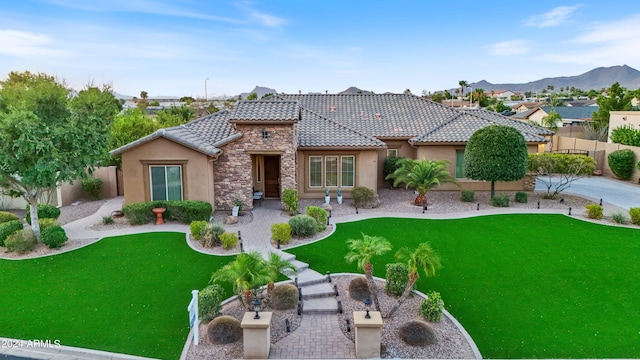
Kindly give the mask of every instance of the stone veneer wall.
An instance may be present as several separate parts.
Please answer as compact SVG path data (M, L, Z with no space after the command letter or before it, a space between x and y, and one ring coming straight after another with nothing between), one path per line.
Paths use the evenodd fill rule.
M537 175L536 173L526 173L524 179L524 191L533 191L535 190Z
M215 199L214 208L218 210L230 210L233 206L234 199L240 199L244 205L243 209L251 209L253 205L252 190L253 186L252 177L253 168L251 155L262 151L268 155L280 155L280 191L286 188L297 189L296 172L296 161L297 141L296 124L276 124L261 123L257 124L236 124L236 130L244 135L239 139L222 147L223 153L214 164L214 183ZM266 140L262 138L262 129L267 129L269 136Z

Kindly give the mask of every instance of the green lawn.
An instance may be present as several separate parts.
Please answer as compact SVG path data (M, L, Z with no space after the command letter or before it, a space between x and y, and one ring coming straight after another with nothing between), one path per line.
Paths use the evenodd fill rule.
M640 293L640 230L611 227L584 222L560 215L497 215L455 220L374 219L351 223L339 224L335 233L328 239L291 250L297 257L319 272L360 272L355 265L341 262L347 251L346 239L360 236L360 232L386 237L395 246L391 253L374 260L375 275L385 278L384 264L394 262L393 253L402 246L414 247L421 242L429 241L442 257L443 268L436 277L420 279L416 287L423 292L432 289L441 292L447 308L463 325L475 341L485 358L640 358L640 315L638 297Z
M234 258L211 256L198 253L189 248L185 241L185 235L177 233L146 233L104 239L87 247L59 255L30 260L18 261L0 260L0 337L27 339L60 340L61 344L163 359L178 359L189 330L186 308L191 298L191 290L205 288L213 272Z

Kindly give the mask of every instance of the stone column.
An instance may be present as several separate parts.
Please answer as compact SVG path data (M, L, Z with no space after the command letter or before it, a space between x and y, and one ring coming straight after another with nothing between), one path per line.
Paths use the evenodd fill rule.
M376 311L369 311L370 318L365 318L366 311L353 311L355 334L356 358L379 358L381 351L381 330L383 323L380 312Z
M243 331L244 359L268 359L270 348L270 324L272 316L272 312L259 312L260 319L254 319L255 313L253 312L246 312L243 317L241 324Z

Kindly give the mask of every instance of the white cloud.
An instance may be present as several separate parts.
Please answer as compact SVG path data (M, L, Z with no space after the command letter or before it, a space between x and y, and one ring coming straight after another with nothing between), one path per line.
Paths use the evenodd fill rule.
M607 23L600 23L593 26L585 33L572 40L568 41L565 47L571 47L571 51L564 51L553 54L549 54L539 57L543 60L566 63L596 65L597 66L628 64L640 64L640 48L635 45L640 35L640 27L637 25L640 21L640 14L636 14L627 18Z
M491 55L500 56L506 56L524 54L530 50L528 46L526 40L512 40L508 41L504 41L492 44L488 46L489 52Z
M524 26L534 27L538 27L542 28L558 26L566 22L571 15L577 10L580 5L576 5L574 6L560 6L553 9L546 13L532 16L524 22Z
M265 26L272 27L279 27L285 24L286 24L286 20L281 18L270 15L257 11L252 11L251 14L252 18L256 19L259 23Z
M38 56L48 56L63 55L64 51L53 49L49 47L53 42L51 38L44 34L15 30L6 29L4 30L0 30L0 53L21 57Z

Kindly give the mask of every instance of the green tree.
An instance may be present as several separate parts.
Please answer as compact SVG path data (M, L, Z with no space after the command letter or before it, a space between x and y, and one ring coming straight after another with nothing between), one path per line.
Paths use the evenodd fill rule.
M180 102L183 102L187 104L185 105L191 105L196 100L193 97L189 96L184 96L179 99Z
M0 186L6 189L14 196L23 197L29 204L33 230L38 240L40 236L37 211L38 200L47 189L53 188L62 182L72 182L84 178L105 155L108 149L107 145L108 131L110 124L110 105L105 106L101 101L109 97L103 94L98 95L94 90L81 91L70 105L69 91L64 84L45 74L19 73L12 72L6 81L0 82ZM111 105L114 101L105 101Z
M506 110L510 110L511 108L503 103L502 101L498 101L495 105L495 112L501 112Z
M537 179L541 181L547 188L547 193L544 197L548 199L555 199L558 194L570 187L572 182L581 178L585 175L591 175L595 169L595 160L589 156L568 154L540 153L527 154L527 169L537 173Z
M493 199L495 192L495 181L514 181L522 178L526 175L527 157L527 149L525 139L519 131L512 127L500 125L492 125L476 131L471 137L466 145L464 157L465 165L465 176L469 179L491 181L491 198Z
M148 97L148 93L144 90L140 92L140 100L137 101L137 106L139 109L144 111L149 105Z
M610 88L606 90L606 95L602 94L599 95L596 100L599 107L597 112L593 112L592 117L593 121L600 127L607 127L609 123L610 111L626 111L632 109L631 101L633 97L632 93L626 91L626 89L620 86L619 82L615 82Z
M542 125L546 127L555 132L557 131L558 127L557 123L562 121L562 119L561 115L557 113L553 108L549 113L549 114L545 116L541 119L542 123Z
M393 186L395 187L404 182L406 188L412 187L419 193L414 202L417 205L427 205L426 192L433 188L446 183L458 184L454 177L450 176L447 166L449 163L444 160L433 161L425 159L419 160L415 160L408 158L402 158L396 164L400 166L394 172L386 177L385 180L394 179Z
M465 80L459 80L458 84L459 84L460 87L461 97L464 98L464 89L468 86L468 82Z
M409 280L403 293L389 312L386 317L391 317L408 297L413 289L419 277L419 270L423 270L426 277L434 276L437 270L441 269L441 264L439 255L436 252L428 243L422 243L414 250L410 250L407 248L401 248L396 254L396 258L397 258L406 262L409 273L408 274Z
M236 294L239 295L246 306L250 306L252 300L257 294L258 289L262 286L268 283L271 279L271 275L267 263L259 252L255 251L251 252L239 254L235 260L222 267L212 274L211 283L217 283L224 282L233 284L233 289Z
M128 109L115 117L109 136L109 148L114 149L118 148L138 139L155 132L158 128L157 124L143 113L140 109ZM121 158L119 156L113 159L113 161L116 165L120 165Z
M188 122L195 116L192 110L185 106L181 106L179 107L171 107L171 108L158 111L156 115L156 122L160 128L179 126Z
M246 100L257 100L258 98L258 97L257 93L253 92L252 92L247 96Z
M362 239L348 239L347 242L349 245L349 251L345 257L345 261L349 263L357 262L358 267L362 268L369 283L372 293L375 306L377 311L380 311L380 306L377 294L377 287L373 278L373 266L370 260L375 256L379 256L391 250L392 246L390 242L383 237L375 236L370 236L362 233Z

